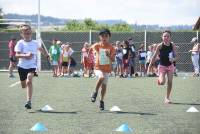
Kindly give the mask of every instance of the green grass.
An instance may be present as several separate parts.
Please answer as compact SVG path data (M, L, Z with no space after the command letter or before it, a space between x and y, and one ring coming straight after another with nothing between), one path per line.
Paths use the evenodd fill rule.
M157 86L156 82L156 78L136 78L130 79L110 78L109 81L107 93L105 99L105 104L106 110L102 112L98 109L99 98L95 104L90 102L90 95L94 88L96 79L84 78L53 78L51 73L40 73L38 78L34 78L33 108L32 112L25 110L24 105L26 96L26 92L18 85L11 87L8 86L20 80L18 77L14 79L8 79L7 74L1 72L0 77L1 84L0 87L0 134L26 134L35 133L30 131L31 127L38 122L43 123L48 129L48 131L43 133L54 134L103 134L118 133L112 130L114 130L124 123L127 123L129 127L133 129L134 134L200 134L200 113L187 113L186 110L192 106L195 106L200 111L200 85L199 78L194 78L189 76L184 79L181 77L175 77L173 86L172 99L175 104L167 105L163 104L163 100L166 92L166 86ZM45 113L37 111L48 104L55 110L53 113ZM109 112L109 109L116 104L123 111L120 113L115 113Z

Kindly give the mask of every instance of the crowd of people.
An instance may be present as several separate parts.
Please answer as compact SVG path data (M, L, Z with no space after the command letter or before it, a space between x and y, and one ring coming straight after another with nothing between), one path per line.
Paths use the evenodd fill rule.
M147 72L148 67L151 60L154 54L159 43L149 44L146 51L145 49L145 45L141 44L136 48L133 41L133 38L128 38L127 40L114 42L112 45L115 49L115 59L112 63L112 70L110 74L112 76L118 76L121 78L129 78L135 76L135 77L140 76L154 77L158 76L158 67L160 59L159 55L155 58L155 62ZM73 57L74 51L72 47L73 45L68 42L64 43L57 39L53 39L50 47L48 52L50 57L50 62L52 67L53 77L69 76L73 76L74 71L77 64L77 61ZM82 47L80 51L81 51L81 70L84 71L80 74L86 77L94 77L95 54L96 53L92 51L88 52L92 48L92 44L85 42ZM191 40L193 47L189 52L191 53L191 58L194 68L194 72L193 76L199 76L199 52L200 46L196 37ZM16 44L17 40L13 35L8 43L9 51L9 57L10 61L9 68L9 77L12 78L14 77L13 73L13 69L15 69L17 61L15 54L14 48ZM174 66L174 76L177 76L176 62L173 62ZM39 75L35 72L35 77ZM136 66L136 63L138 63L139 67ZM176 50L178 47L176 45ZM172 53L172 57L174 56Z
M177 47L171 40L171 32L166 30L161 34L162 41L161 43L149 45L147 50L145 50L145 45L141 44L136 48L134 44L133 38L129 38L124 41L117 41L114 43L110 43L111 32L107 29L102 29L99 33L99 42L92 44L85 42L81 50L81 63L83 67L83 77L91 77L95 76L98 78L94 89L91 95L91 102L95 102L99 91L101 87L100 103L99 106L100 110L104 110L104 99L106 92L107 87L108 79L110 75L118 76L122 78L137 76L150 76L158 76L157 85L164 85L167 77L167 91L166 96L164 102L168 104L171 103L171 99L170 99L172 87L173 75L176 75L175 68L176 62L179 57L177 53ZM72 48L73 45L69 42L63 43L57 39L53 39L50 47L48 52L38 45L38 43L34 40L32 40L32 28L28 25L22 25L20 28L20 34L22 39L16 42L16 38L12 38L8 45L10 50L9 53L10 62L9 71L9 77L12 78L14 77L13 70L15 66L18 58L18 71L21 83L22 88L27 88L27 101L25 105L26 109L31 109L31 103L33 87L32 80L35 74L37 67L37 50L41 51L44 56L47 57L50 62L52 67L53 77L65 76L74 75L74 69L77 63L73 57L74 50ZM199 59L200 45L197 38L193 38L191 42L193 44L193 48L188 52L191 52L191 56L194 69L194 76L199 76ZM137 71L136 66L136 60L140 61L139 62L139 72Z

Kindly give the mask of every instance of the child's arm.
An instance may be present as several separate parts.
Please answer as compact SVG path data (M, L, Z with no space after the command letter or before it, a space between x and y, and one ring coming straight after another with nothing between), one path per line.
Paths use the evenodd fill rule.
M27 53L22 53L17 51L15 55L17 58L22 58L31 59L33 55L31 52Z
M39 51L47 58L49 58L49 53L46 51L44 51L46 50L41 47L39 49Z
M150 71L151 66L154 64L156 58L159 53L160 47L161 49L162 44L159 44L156 48L156 50L151 60L150 59L150 63L148 67L147 73L151 72Z
M67 68L68 72L69 73L70 66L71 62L71 57L69 57L68 62L68 70Z
M174 44L172 45L173 49L174 56L173 61L177 61L179 57L178 53L177 52L177 48Z

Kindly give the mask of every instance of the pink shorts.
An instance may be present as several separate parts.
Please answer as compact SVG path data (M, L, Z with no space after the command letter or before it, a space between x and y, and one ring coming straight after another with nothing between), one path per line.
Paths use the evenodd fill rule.
M159 73L168 73L169 72L173 73L174 71L174 65L172 64L169 66L167 66L159 65L158 68Z

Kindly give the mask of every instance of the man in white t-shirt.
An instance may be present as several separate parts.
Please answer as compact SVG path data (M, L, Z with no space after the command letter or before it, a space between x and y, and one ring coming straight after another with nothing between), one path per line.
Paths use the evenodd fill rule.
M25 106L27 109L31 109L31 103L33 87L32 84L32 79L34 75L34 73L37 67L37 51L39 50L47 57L49 57L48 53L43 50L35 40L32 40L32 31L30 26L28 25L24 25L20 26L20 33L22 37L22 39L18 41L15 47L16 57L19 58L18 67L18 71L21 83L22 88L26 88L27 86L27 102L25 105Z

